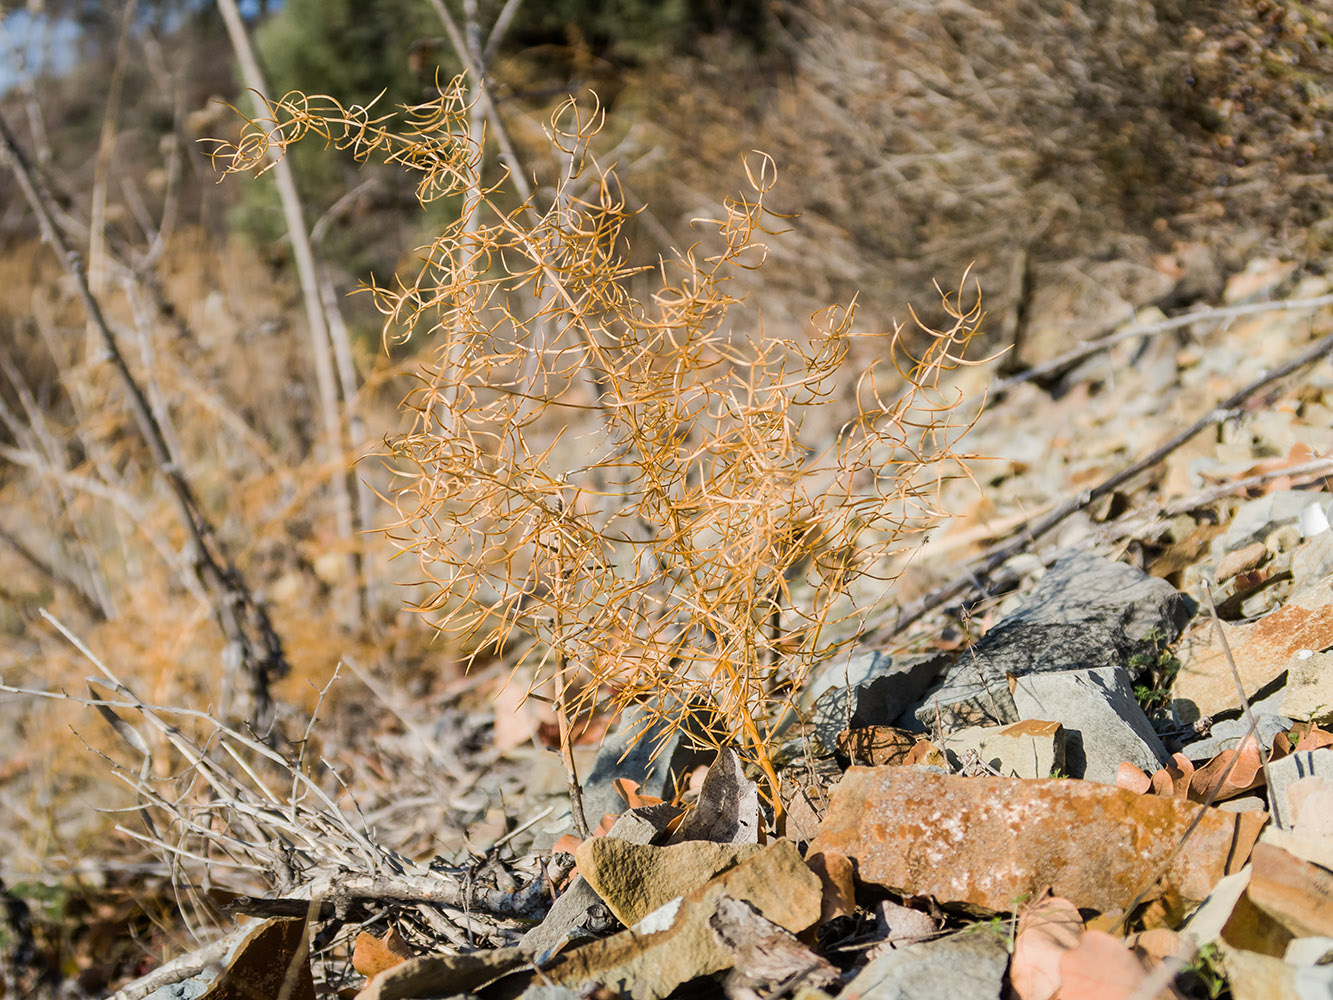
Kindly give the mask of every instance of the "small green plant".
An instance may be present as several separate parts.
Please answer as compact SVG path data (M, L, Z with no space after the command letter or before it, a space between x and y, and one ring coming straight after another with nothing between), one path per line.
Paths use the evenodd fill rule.
M1143 641L1152 647L1129 656L1128 667L1131 677L1135 679L1134 693L1136 700L1150 718L1165 710L1170 701L1170 688L1181 666L1179 659L1172 654L1166 645L1166 635L1159 627L1155 627L1146 634Z
M1189 987L1191 996L1204 996L1210 1000L1223 1000L1232 996L1220 951L1216 944L1211 943L1203 946L1195 958L1181 974L1181 980Z
M773 162L759 154L745 165L748 192L725 201L717 218L697 220L699 243L646 270L627 263L624 227L630 216L617 177L591 154L601 117L570 101L553 116L547 135L563 166L557 183L518 205L503 194L504 179L482 180L483 152L469 136L465 90L458 79L429 103L382 116L323 97L288 94L247 126L238 144L217 150L229 169L262 171L272 156L306 136L414 171L421 203L455 198L460 216L418 254L416 272L369 286L391 341L429 334L437 344L405 402L409 426L387 449L398 484L389 498L400 514L391 536L417 559L429 595L414 608L478 655L511 654L531 693L557 705L566 744L569 718L599 703L613 712L636 703L670 727L686 726L711 744L733 746L763 774L778 810L773 723L820 661L855 639L865 615L880 604L918 534L942 517L937 495L944 480L967 473L956 443L974 419L947 380L977 329L981 311L958 293L943 296L951 327L868 335L856 330L851 305L814 316L808 330L769 331L756 310L744 316L736 278L764 263L773 215L765 203L775 181ZM875 361L855 371L847 362L858 339Z

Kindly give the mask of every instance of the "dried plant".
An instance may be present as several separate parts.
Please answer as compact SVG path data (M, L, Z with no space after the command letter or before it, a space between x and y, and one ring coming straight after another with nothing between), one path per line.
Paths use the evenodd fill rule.
M963 305L963 291L942 296L953 325L868 335L854 329L854 304L814 316L811 330L777 336L745 309L731 282L742 271L762 266L775 215L764 204L775 182L774 163L761 153L745 163L748 193L725 201L718 219L696 220L701 242L646 270L629 264L624 230L631 215L614 171L598 164L591 147L602 118L570 100L552 116L548 137L563 166L558 182L519 205L505 199L505 180L483 180L483 149L470 138L462 80L456 80L431 102L391 115L295 92L270 103L234 143L214 151L229 171L262 170L293 142L313 135L360 158L378 157L416 172L419 201L456 198L460 214L419 256L416 274L368 287L383 315L386 340L429 334L436 344L405 404L411 426L389 444L399 518L390 533L402 550L416 555L431 596L415 607L439 630L462 637L475 653L515 650L530 693L554 701L564 722L595 705L646 707L645 718L688 727L699 739L736 746L776 790L772 721L792 700L815 665L854 638L866 614L879 605L920 532L944 515L936 501L944 479L967 473L958 442L973 420L948 382L980 320L979 304ZM875 339L881 360L863 371L847 371L851 338ZM835 421L815 416L843 405Z

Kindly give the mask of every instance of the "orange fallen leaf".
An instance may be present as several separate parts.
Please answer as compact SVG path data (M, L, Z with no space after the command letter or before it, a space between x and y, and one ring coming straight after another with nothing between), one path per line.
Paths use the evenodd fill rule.
M664 802L662 798L640 794L641 785L636 781L626 778L615 778L612 786L625 801L630 809L660 804Z
M1254 735L1250 733L1237 748L1224 750L1202 767L1195 771L1190 780L1189 799L1200 802L1224 800L1238 795L1264 784L1259 745Z
M1115 782L1116 786L1138 794L1147 794L1152 788L1152 781L1144 771L1132 763L1125 761L1120 764Z
M1048 1000L1056 995L1061 983L1059 968L1062 956L1077 947L1084 933L1084 925L1077 908L1068 899L1049 897L1027 908L1019 918L1010 971L1012 990L1020 1000Z
M395 928L390 928L382 938L363 931L356 937L352 959L353 968L361 975L370 978L413 957L411 950Z
M1327 747L1333 746L1333 734L1324 730L1317 724L1311 724L1307 727L1293 727L1292 732L1299 732L1299 736L1294 749L1298 751L1310 751Z
M1176 753L1171 761L1152 776L1152 791L1156 794L1183 799L1187 797L1191 786L1191 782L1196 769L1191 761L1182 754Z
M1084 933L1077 947L1064 953L1059 960L1060 987L1059 1000L1129 1000L1135 996L1154 967L1152 962L1129 948L1118 939L1103 931L1091 930ZM1183 995L1169 985L1154 996L1176 1000Z

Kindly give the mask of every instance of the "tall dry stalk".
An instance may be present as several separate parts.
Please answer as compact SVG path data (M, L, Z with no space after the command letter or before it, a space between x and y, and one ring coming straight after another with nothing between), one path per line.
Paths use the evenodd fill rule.
M565 703L567 712L642 704L648 715L735 747L765 774L776 804L772 722L820 661L854 638L862 616L891 584L914 537L942 515L936 501L943 480L967 472L955 447L970 423L947 380L977 328L980 307L946 294L949 328L914 330L915 356L903 329L872 335L854 332L853 309L831 309L814 318L812 333L776 335L743 311L728 281L765 261L774 165L762 154L745 165L749 192L725 201L718 219L698 220L702 241L647 270L628 264L624 230L630 215L615 177L590 152L601 121L570 100L553 115L548 136L568 168L550 204L506 200L503 179L486 183L461 77L426 104L379 116L323 96L289 94L249 121L237 145L220 145L215 154L230 171L264 170L269 157L307 135L417 173L419 200L457 199L461 215L418 254L417 272L370 286L390 340L430 335L434 348L406 402L409 429L391 442L397 545L416 556L432 595L415 609L477 652L515 650L532 692ZM819 442L814 414L837 398L854 400L829 441ZM878 339L882 361L857 373L846 367L852 337Z

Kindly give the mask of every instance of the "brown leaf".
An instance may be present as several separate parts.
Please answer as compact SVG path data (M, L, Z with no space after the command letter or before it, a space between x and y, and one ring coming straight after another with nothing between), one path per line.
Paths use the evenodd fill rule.
M1049 897L1025 909L1019 920L1010 970L1012 988L1019 1000L1049 1000L1060 989L1060 960L1065 953L1077 947L1084 933L1084 925L1077 908L1068 899Z
M390 928L381 939L368 932L362 931L356 938L352 959L353 968L361 975L369 978L412 957L412 952L395 928Z
M1333 746L1333 734L1323 730L1317 723L1312 723L1307 726L1294 726L1292 732L1300 732L1295 748L1296 751L1310 751L1327 747Z
M1190 779L1189 799L1198 802L1215 801L1220 801L1231 798L1264 784L1259 745L1254 735L1250 733L1237 748L1224 750L1202 767L1195 771Z
M1128 761L1120 763L1115 782L1116 786L1138 794L1146 794L1152 789L1152 781L1145 772Z
M838 750L856 764L874 766L903 764L921 739L919 735L889 726L868 726L839 732L836 741Z
M658 797L640 794L641 783L627 778L615 778L612 783L615 790L625 801L627 805L631 809L660 804L666 800Z
M1059 1000L1132 1000L1153 968L1153 963L1130 949L1118 939L1102 931L1086 931L1077 947L1061 956L1059 963L1061 981ZM1161 998L1178 998L1183 996L1170 985L1155 995Z

